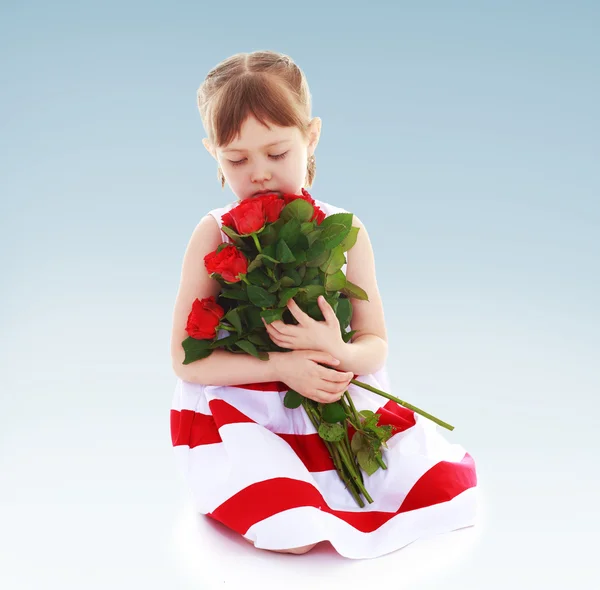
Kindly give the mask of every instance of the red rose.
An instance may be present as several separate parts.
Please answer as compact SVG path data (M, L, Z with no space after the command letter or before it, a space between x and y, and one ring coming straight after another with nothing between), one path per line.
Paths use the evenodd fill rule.
M302 195L290 194L284 194L283 197L286 205L293 201L297 199L301 199L309 203L313 206L314 212L310 220L309 221L317 220L317 224L320 225L326 215L316 204L315 200L311 196L305 189L301 190Z
M326 215L319 207L315 205L315 212L311 220L316 219L317 223L317 225L320 225L323 220L325 219Z
M244 200L238 205L222 216L222 222L233 229L240 235L247 235L259 231L265 224L266 219L263 207L262 200L255 198L250 198Z
M204 257L205 266L209 274L216 273L220 274L224 280L234 283L241 280L239 276L240 273L246 274L248 267L248 261L242 252L237 249L235 245L226 243L226 246L217 253L217 251L211 252Z
M259 197L262 201L266 220L269 224L278 220L282 209L283 209L286 204L283 198L280 197L276 194L270 194L263 197Z
M186 331L190 337L197 339L213 339L217 334L216 328L224 314L224 310L221 306L217 304L214 295L201 300L197 299L192 303L192 310L189 314L186 327Z
M221 218L222 224L230 228L235 230L235 223L232 217L228 211L227 213L223 214Z

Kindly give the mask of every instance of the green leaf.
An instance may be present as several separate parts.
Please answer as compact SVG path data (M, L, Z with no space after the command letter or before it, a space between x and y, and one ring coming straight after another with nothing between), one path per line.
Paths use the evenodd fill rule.
M333 224L326 228L322 233L318 241L323 241L325 249L329 250L341 244L341 243L345 238L348 234L350 230L346 228L341 224Z
M330 252L328 250L324 250L322 254L315 258L311 260L308 259L308 253L307 256L307 261L306 263L307 267L318 267L327 261Z
M302 285L306 285L310 284L313 279L317 278L319 273L319 269L316 265L312 267L301 267L306 269L304 276L302 279Z
M182 343L185 354L184 360L182 364L186 365L192 362L209 356L212 352L210 346L214 340L204 339L196 339L188 336Z
M263 230L259 235L259 243L263 246L267 246L274 243L277 238L277 228L275 223L270 223L272 224L267 224Z
M235 332L225 337L220 339L213 342L210 347L211 349L222 348L230 345L235 344L240 337L237 332Z
M314 213L314 207L308 202L301 198L295 199L286 205L282 210L280 216L281 219L288 220L295 217L300 223L309 221L312 217Z
M322 409L322 418L325 422L332 423L337 423L346 420L346 413L344 407L338 402L333 402L335 403L323 404Z
M248 297L245 291L234 290L228 291L230 290L224 290L218 295L221 297L243 301L248 301Z
M309 242L307 236L303 234L299 234L296 241L295 248L300 249L304 251L308 250L311 244Z
M293 389L289 389L284 398L284 405L286 408L293 409L300 407L301 404L302 406L303 396L299 393Z
M264 288L252 284L247 286L247 290L248 296L251 302L258 307L270 307L274 306L277 300L275 296L264 289Z
M313 319L317 321L324 321L324 317L317 302L310 302L306 307L305 312Z
M345 252L351 249L355 244L357 240L358 233L360 228L353 225L350 229L348 234L343 240L340 244L339 247Z
M345 286L340 289L343 294L350 298L356 298L354 299L364 300L368 301L368 295L363 289L356 285L346 280Z
M260 354L252 343L246 340L238 340L236 343L237 346L247 353L258 358Z
M302 282L302 278L300 274L297 270L292 268L287 270L281 279L281 285L284 287L299 286Z
M306 255L306 260L311 261L315 260L323 255L326 250L324 242L320 239L317 239L308 249Z
M300 227L302 234L306 236L307 235L313 231L314 231L315 225L315 221L309 221L305 222L302 222Z
M380 466L375 457L375 454L372 449L367 450L360 450L356 455L359 465L365 472L369 476L376 472L380 467Z
M267 287L271 285L272 279L261 269L257 268L247 273L246 278L251 284L263 287Z
M322 232L320 228L317 228L312 230L305 234L308 244L309 247L313 245L317 240L321 234Z
M249 274L259 268L263 265L263 259L262 255L258 254L249 264L247 270L247 274Z
M301 225L299 220L295 217L288 220L282 228L280 232L278 237L284 240L287 245L291 248L295 247L301 234Z
M362 449L368 449L368 442L366 438L362 432L358 431L353 436L351 442L351 448L354 454L358 453Z
M221 228L223 232L229 237L230 237L233 242L236 246L246 246L244 239L231 228L227 227L229 226L222 225Z
M248 341L258 346L270 346L271 342L269 338L265 337L265 335L260 333L252 333L247 336Z
M328 291L338 291L343 290L347 283L346 277L343 272L340 270L330 275L326 275L325 282L325 289Z
M319 295L325 295L325 287L321 285L308 285L301 288L301 289L304 294L303 298L306 302L311 301L316 301Z
M318 433L321 438L327 441L331 442L335 442L339 441L343 439L345 435L345 429L343 425L338 423L330 423L324 422L319 425L318 429Z
M270 293L274 293L280 289L281 285L281 280L278 280L270 285L267 289L268 292Z
M260 312L260 317L264 318L266 322L270 324L274 321L278 320L282 320L283 314L286 309L278 308L270 309L264 310ZM264 329L264 326L261 321L260 324Z
M340 212L329 215L321 222L320 227L322 229L326 229L333 225L341 224L344 228L349 229L352 227L353 214L346 212Z
M355 329L347 332L343 332L342 334L342 338L345 343L347 343L351 341L352 337L356 334L358 330Z
M233 308L224 315L224 319L230 322L240 336L242 332L242 328L241 319L238 312L236 308Z
M278 303L278 307L282 307L286 306L287 302L297 294L300 289L299 287L291 287L293 288L288 288L284 290L280 293L280 298Z
M336 272L341 269L346 262L346 258L343 251L342 251L339 246L332 250L326 262L319 267L324 273L328 274L332 274Z
M300 247L296 247L292 250L292 254L294 257L294 263L284 264L284 269L298 267L306 262L306 250Z
M249 333L257 329L264 330L265 328L263 322L262 324L261 315L263 312L259 307L252 306L246 310L245 310L244 314L247 326Z
M263 261L264 265L272 269L275 268L276 264L279 262L276 256L276 251L275 253L276 248L274 242L265 247L260 255Z
M296 260L292 252L287 244L284 239L279 239L277 243L276 252L276 258L282 263L286 263L293 262Z
M349 299L341 296L338 300L338 304L336 310L336 316L340 322L340 326L344 331L350 323L352 316L352 305Z

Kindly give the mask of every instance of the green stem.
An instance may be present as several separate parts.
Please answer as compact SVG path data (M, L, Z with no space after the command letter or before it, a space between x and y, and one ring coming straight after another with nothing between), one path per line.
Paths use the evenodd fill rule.
M358 425L360 427L361 423L360 416L355 407L352 399L347 389L344 394L344 397L348 403L354 415Z
M385 470L387 469L387 466L383 460L379 455L376 455L376 459L381 468Z
M346 449L348 453L350 458L352 459L354 464L354 458L355 456L353 451L352 450L351 444L349 438L346 424L344 424L345 429L344 436L345 434ZM364 486L364 481L362 472L360 468L357 468L357 473L361 480L361 482ZM359 430L355 428L355 430L357 430L358 431Z
M256 245L256 249L257 249L259 253L262 252L262 248L260 247L260 243L256 234L254 233L253 233L249 235L251 235L255 245Z
M408 403L403 401L398 398L369 385L365 383L352 379L351 383L380 395L397 403L402 406L407 408L431 420L437 424L451 431L455 428L454 427L430 414Z
M373 503L373 499L371 498L356 472L355 466L351 460L347 455L346 451L343 445L339 445L338 448L343 461L349 471L352 478L357 486L361 492L365 497L369 503Z
M344 482L346 487L350 492L359 506L364 507L364 502L360 496L359 490L352 479L345 475L343 462L340 458L339 447L339 442L338 445L334 444L331 445L332 449L332 459L334 455L335 457L334 462L338 471L338 473L343 474L342 479Z
M336 444L320 439L324 442L339 475L346 487L350 492L359 506L364 508L364 504L352 479L345 474L343 461L340 458L340 454ZM317 431L319 426L318 421L319 416L315 410L309 406L302 404L311 422Z

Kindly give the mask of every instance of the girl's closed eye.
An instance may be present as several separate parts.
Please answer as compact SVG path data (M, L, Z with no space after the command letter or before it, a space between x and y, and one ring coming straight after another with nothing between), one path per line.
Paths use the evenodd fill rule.
M281 154L274 155L270 155L269 157L275 160L277 160L285 158L285 157L289 151L289 150ZM238 166L244 163L246 159L241 159L243 160L235 161L228 161L234 166Z

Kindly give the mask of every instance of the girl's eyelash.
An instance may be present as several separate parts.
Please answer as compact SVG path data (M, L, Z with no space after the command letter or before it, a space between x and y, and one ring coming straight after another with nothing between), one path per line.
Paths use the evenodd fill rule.
M276 160L283 159L287 154L289 150L281 154L274 155L268 156L271 158ZM245 159L241 159L243 160L235 161L230 161L230 163L234 166L238 166L244 163Z

